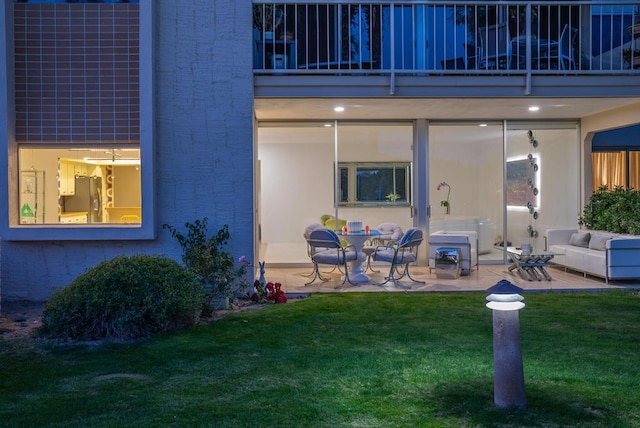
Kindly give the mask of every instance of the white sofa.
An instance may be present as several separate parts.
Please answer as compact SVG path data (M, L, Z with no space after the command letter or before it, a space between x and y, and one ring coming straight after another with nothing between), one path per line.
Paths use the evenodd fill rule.
M478 236L476 231L438 231L431 234L429 238L429 265L430 269L435 268L435 255L437 248L455 248L459 250L460 256L460 266L462 275L469 275L473 269L478 266Z
M624 235L601 231L570 229L551 229L546 231L547 250L555 255L551 262L579 272L604 278L606 282L610 280L629 279L640 279L640 236Z

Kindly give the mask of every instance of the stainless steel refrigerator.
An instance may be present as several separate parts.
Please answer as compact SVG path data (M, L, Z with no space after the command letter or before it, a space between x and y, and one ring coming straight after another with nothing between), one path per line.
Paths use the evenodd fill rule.
M102 181L101 177L97 177L75 176L75 194L70 196L64 196L64 212L88 212L88 223L98 223L102 222Z

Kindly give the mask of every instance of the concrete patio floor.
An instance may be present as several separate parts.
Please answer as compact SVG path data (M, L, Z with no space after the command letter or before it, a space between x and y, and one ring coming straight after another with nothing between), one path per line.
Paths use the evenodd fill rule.
M468 276L462 276L457 279L448 279L438 278L433 270L431 273L427 267L411 267L410 271L413 278L425 282L424 284L414 283L405 276L400 282L403 285L410 285L411 289L398 288L390 282L383 286L374 285L378 282L382 282L389 272L389 265L373 267L379 269L379 273L366 272L371 278L370 282L354 286L347 283L345 287L339 287L343 277L337 270L331 273L324 273L330 270L331 266L320 266L324 277L331 278L327 283L317 280L309 286L303 285L311 280L307 275L313 271L311 265L303 266L282 268L278 267L271 268L267 267L265 277L269 282L280 282L284 291L289 294L308 293L361 292L409 292L484 291L491 287L501 280L505 279L525 290L551 291L624 289L631 288L640 290L640 281L633 280L627 281L611 281L607 284L604 279L591 276L585 276L581 273L566 270L562 267L551 265L548 270L552 277L552 281L526 281L516 273L509 272L506 265L482 265Z

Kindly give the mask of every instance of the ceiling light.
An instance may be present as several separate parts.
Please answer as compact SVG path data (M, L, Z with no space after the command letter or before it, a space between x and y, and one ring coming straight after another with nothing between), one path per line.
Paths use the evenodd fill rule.
M530 106L528 110L532 112L539 111L540 108L537 106Z
M344 107L340 106L338 106L334 108L334 111L337 112L343 112L345 110Z
M485 123L480 123L479 126L482 127L486 127L489 126Z
M332 127L332 124L330 123L326 123L325 122L324 127L328 128Z

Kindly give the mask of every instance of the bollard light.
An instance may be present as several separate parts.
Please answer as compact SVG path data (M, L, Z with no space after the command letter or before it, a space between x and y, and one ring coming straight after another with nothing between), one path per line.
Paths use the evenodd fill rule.
M493 311L494 376L494 402L498 407L509 408L526 409L526 396L524 382L524 374L520 338L519 316L518 311L524 307L523 298L520 294L523 290L506 280L502 280L486 291L490 293L486 298L488 302L486 306Z

